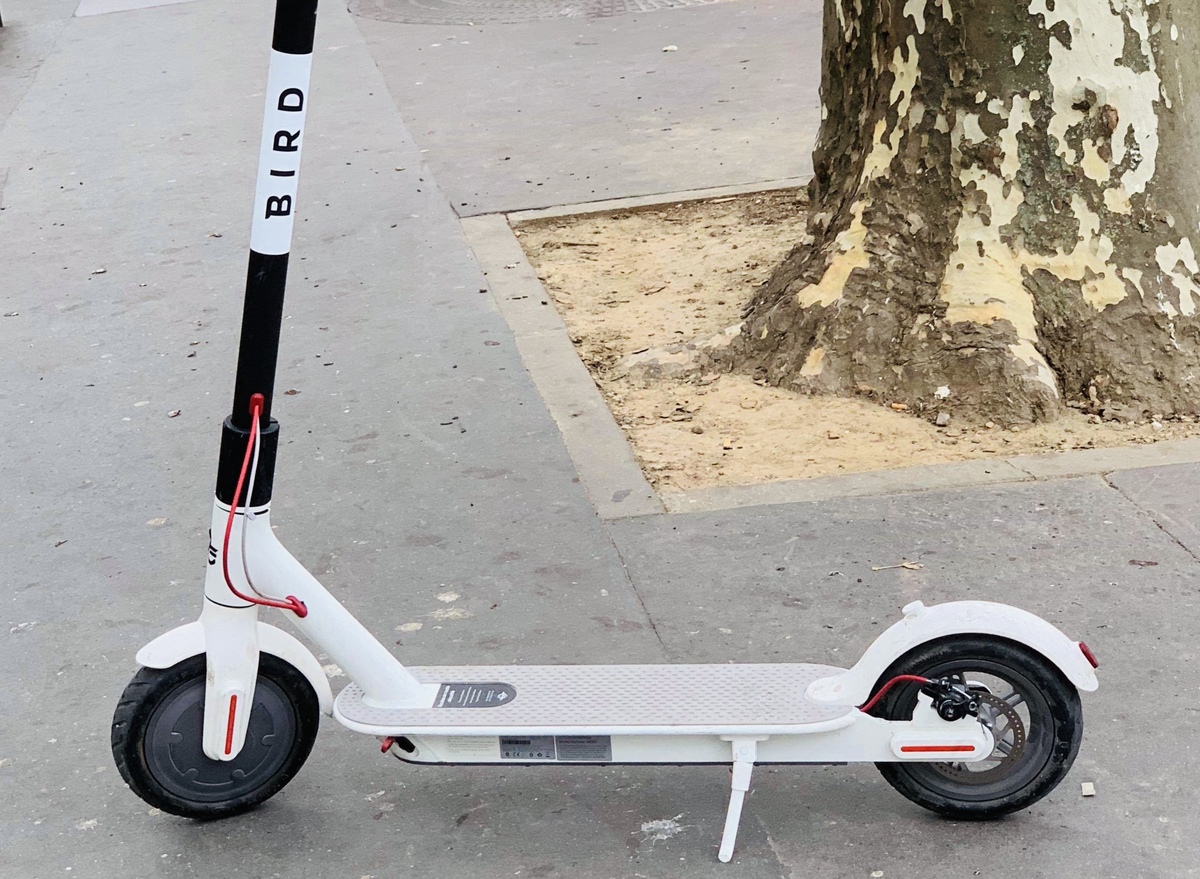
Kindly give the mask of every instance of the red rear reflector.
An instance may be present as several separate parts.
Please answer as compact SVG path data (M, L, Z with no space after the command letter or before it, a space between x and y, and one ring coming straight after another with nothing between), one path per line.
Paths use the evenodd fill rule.
M1099 667L1099 663L1093 652L1091 650L1083 641L1079 642L1079 647L1083 655L1094 669Z
M901 746L900 751L903 753L968 753L976 751L976 747L972 745L913 745L909 746Z
M237 695L233 694L230 698L224 754L230 754L232 750L236 709L237 703Z

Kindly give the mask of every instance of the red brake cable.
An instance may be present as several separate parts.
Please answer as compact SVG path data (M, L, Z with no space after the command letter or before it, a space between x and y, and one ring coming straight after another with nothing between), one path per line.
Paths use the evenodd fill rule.
M250 401L251 426L245 454L232 501L224 536L222 555L222 566L225 581L229 589L236 597L254 605L273 607L293 612L300 618L306 617L308 613L307 607L297 597L289 595L285 600L280 600L243 594L235 587L229 572L228 560L231 535L244 483L249 470L255 446L259 438L260 417L265 402L262 394L253 394ZM246 512L249 513L249 498L246 505ZM249 523L244 521L243 528Z
M915 683L923 685L930 683L929 679L921 676L913 675L898 675L890 680L881 687L870 700L858 709L864 713L869 713L894 686L900 683Z

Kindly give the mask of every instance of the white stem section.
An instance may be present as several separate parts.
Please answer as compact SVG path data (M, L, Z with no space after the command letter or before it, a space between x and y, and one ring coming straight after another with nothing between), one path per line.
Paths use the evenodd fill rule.
M296 201L303 134L307 108L312 56L288 54L272 50L266 92L263 130L251 236L251 249L264 255L282 255L290 251Z
M292 594L306 605L309 614L303 618L288 612L289 620L364 690L366 704L380 708L408 708L429 706L431 697L395 657L283 547L271 529L269 510L263 508L250 511L249 522L243 514L236 515L230 541L231 552L237 553L241 543L241 528L246 527L247 566L255 585L264 596L281 600ZM221 565L222 546L229 508L215 501L213 511L208 575L205 584L206 604L233 605L235 614L257 619L257 607L249 606L232 594L225 583ZM230 558L229 571L235 585L243 594L251 594L250 586L245 581L240 558Z

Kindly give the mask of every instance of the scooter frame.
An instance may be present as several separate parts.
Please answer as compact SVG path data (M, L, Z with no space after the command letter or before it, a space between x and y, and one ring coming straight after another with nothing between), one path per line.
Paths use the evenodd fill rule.
M953 760L966 763L987 759L995 744L991 732L973 716L945 721L923 692L910 720L885 720L860 711L888 666L921 644L956 635L987 635L1020 643L1051 661L1078 690L1095 691L1098 682L1084 647L1032 613L989 602L954 602L928 608L918 601L904 607L904 618L883 632L850 670L810 665L541 667L548 679L565 674L613 703L611 720L532 712L522 720L520 706L536 703L537 686L553 695L553 684L538 684L539 667L407 669L284 548L272 530L269 514L279 427L270 414L309 86L317 0L277 0L233 412L224 425L200 620L160 635L136 654L141 666L162 670L202 653L207 660L202 751L212 761L232 761L244 747L262 652L295 666L311 684L322 710L352 730L384 738L384 749L411 763L520 764L732 764L732 789L719 858L730 860L741 808L755 762L792 764ZM724 680L730 688L754 688L792 673L805 681L802 706L791 720L754 710L734 719L718 697L696 706L697 717L681 721L679 710L647 709L644 717L621 702L621 676L637 673L685 683ZM297 638L258 619L260 604L282 607L302 633L345 672L352 682L335 700L321 664ZM442 718L437 709L447 699L512 700L492 707L458 702ZM254 465L242 499L251 449ZM504 741L535 742L505 749ZM513 687L507 678L533 682Z

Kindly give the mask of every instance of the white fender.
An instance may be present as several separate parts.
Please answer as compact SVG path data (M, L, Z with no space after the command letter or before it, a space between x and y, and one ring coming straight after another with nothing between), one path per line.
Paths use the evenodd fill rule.
M321 711L332 716L333 696L329 681L318 661L304 645L289 633L266 623L257 622L260 651L273 655L291 664L307 678L318 698ZM205 636L201 623L197 621L166 632L137 651L136 660L142 666L161 669L168 668L183 660L205 652Z
M1072 640L1050 623L1033 614L1017 608L993 602L973 601L952 602L928 607L918 601L903 607L904 618L881 633L852 668L838 675L813 681L806 691L807 698L820 704L840 706L857 706L867 701L878 678L898 658L921 644L950 635L991 635L1006 638L1031 648L1055 664L1078 689L1088 692L1098 689L1098 681L1093 668L1080 649L1079 642Z

